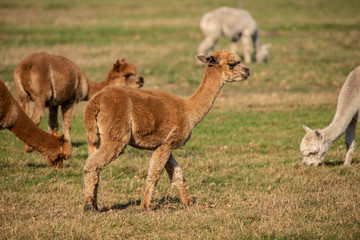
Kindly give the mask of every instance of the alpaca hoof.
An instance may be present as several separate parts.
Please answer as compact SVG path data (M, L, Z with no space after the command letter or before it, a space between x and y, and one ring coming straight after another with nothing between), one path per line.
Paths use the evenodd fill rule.
M151 212L153 210L149 207L150 208L143 207L143 212Z
M55 161L54 167L58 169L59 169L63 167L63 162L64 161L60 160L56 162Z
M30 152L34 151L34 148L26 144L25 144L23 148L24 151L26 152Z
M145 204L143 203L142 205L144 213L145 212L151 212L152 211L149 204Z
M63 150L62 154L64 159L66 160L70 158L72 154L72 152L71 143L69 142L65 142L63 146Z
M90 203L88 203L84 205L84 209L85 213L87 211L97 211L98 210L97 207L92 206L92 204Z

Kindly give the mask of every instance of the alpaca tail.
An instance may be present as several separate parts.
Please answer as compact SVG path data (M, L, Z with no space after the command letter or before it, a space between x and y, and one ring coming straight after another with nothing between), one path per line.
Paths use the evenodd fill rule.
M84 123L87 134L87 138L88 142L98 147L100 146L100 134L99 129L97 123L97 117L100 110L100 107L98 103L95 98L87 104L87 105L84 112Z
M15 70L14 74L14 78L17 83L20 93L36 97L38 96L38 94L32 87L31 72L33 65L34 64L28 63L23 63Z

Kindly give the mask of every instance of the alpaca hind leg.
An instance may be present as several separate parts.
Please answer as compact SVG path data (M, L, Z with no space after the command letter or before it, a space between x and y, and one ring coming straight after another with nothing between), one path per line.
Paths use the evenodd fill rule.
M188 193L186 183L185 185L185 180L182 173L181 169L172 154L171 153L169 159L167 162L165 166L165 168L171 181L173 186L176 186L181 203L187 206L190 204L191 199Z
M346 130L345 135L345 141L347 148L346 154L345 156L344 165L348 165L351 164L352 158L352 154L355 149L356 144L355 141L355 135L357 120L355 117L350 123Z
M98 210L97 201L97 191L99 183L99 177L101 169L103 168L120 155L123 151L126 146L126 143L121 146L117 143L110 143L103 145L91 155L89 157L86 162L84 166L83 172L85 189L85 200L84 211L93 210Z
M146 188L144 197L142 205L146 210L150 211L150 202L152 198L156 185L159 179L161 173L164 168L166 163L169 159L169 157L171 152L169 147L165 145L162 145L155 150L150 160L149 168L146 183Z
M70 104L64 105L61 106L61 109L63 117L62 128L64 136L65 139L70 141L70 133L72 118L73 111L75 107L75 104L71 103Z
M64 136L64 140L68 142L67 148L65 149L64 150L64 154L67 156L71 156L72 152L71 143L70 133L72 118L73 111L75 107L75 104L73 103L69 103L69 104L61 106L61 109L63 117L62 125L62 129Z
M50 106L49 109L49 121L48 119L49 130L52 134L57 135L58 127L58 106Z
M30 101L30 97L27 95L23 95L25 96L19 96L17 97L17 101L22 109L23 109L26 114L29 115L29 109Z

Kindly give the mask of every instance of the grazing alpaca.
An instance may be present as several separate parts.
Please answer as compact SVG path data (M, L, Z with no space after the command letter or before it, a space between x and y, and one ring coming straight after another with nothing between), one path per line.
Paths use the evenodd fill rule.
M306 133L300 144L300 150L304 156L302 163L305 165L317 165L322 164L325 156L332 143L335 142L345 131L345 141L347 148L344 163L345 166L351 164L352 154L355 148L355 135L356 125L359 118L360 110L360 66L359 66L349 74L339 94L336 112L333 120L328 127L320 130L312 130L304 125L303 127Z
M0 80L0 129L8 129L14 133L17 137L27 144L39 151L48 162L50 166L61 167L64 159L70 158L71 150L70 143L64 140L64 136L55 136L49 133L43 131L35 125L31 119L29 118L18 104L6 87L3 81Z
M189 99L183 99L169 93L153 91L146 91L124 87L107 87L95 95L87 104L84 114L84 123L87 133L89 156L84 167L85 199L84 210L97 210L97 192L100 170L122 153L127 145L142 149L154 150L150 162L144 199L141 206L150 211L150 202L157 183L164 166L173 185L177 187L179 198L184 205L190 205L190 199L182 172L171 151L183 147L190 138L193 129L208 113L221 89L226 82L240 81L248 79L249 69L241 63L238 56L227 51L218 51L212 57L200 56L196 57L202 62L208 64L202 83L196 92Z
M76 64L65 57L51 55L43 52L29 55L16 68L14 72L14 80L16 91L17 99L20 105L28 115L29 109L29 100L34 101L34 108L31 118L37 126L40 123L45 107L49 107L49 128L52 133L56 134L58 129L58 108L60 105L63 117L63 122L62 126L65 139L71 143L70 136L70 132L73 110L77 102L89 100L94 94L106 86L113 85L124 85L134 87L142 87L143 83L143 78L137 75L135 66L126 62L117 60L103 82L97 83L89 80ZM31 148L24 146L25 151L31 151Z
M198 54L205 54L208 52L213 50L218 39L222 36L224 36L231 39L231 44L230 49L235 55L237 50L237 42L241 36L242 41L243 53L245 62L250 63L252 59L250 53L251 45L253 45L255 60L260 63L265 61L268 55L268 50L272 44L266 44L262 45L260 41L257 24L250 14L250 13L245 10L226 7L221 7L205 14L204 15L201 20L200 27L206 37L204 41L200 45L198 49Z

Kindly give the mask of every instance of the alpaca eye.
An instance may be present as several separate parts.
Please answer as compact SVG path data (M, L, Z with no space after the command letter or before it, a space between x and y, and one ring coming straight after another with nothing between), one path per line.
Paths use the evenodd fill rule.
M237 64L238 66L239 62L234 62L236 63L229 63L227 64L232 70Z
M129 78L135 74L133 74L129 73L131 74L126 74L125 77L128 78Z

